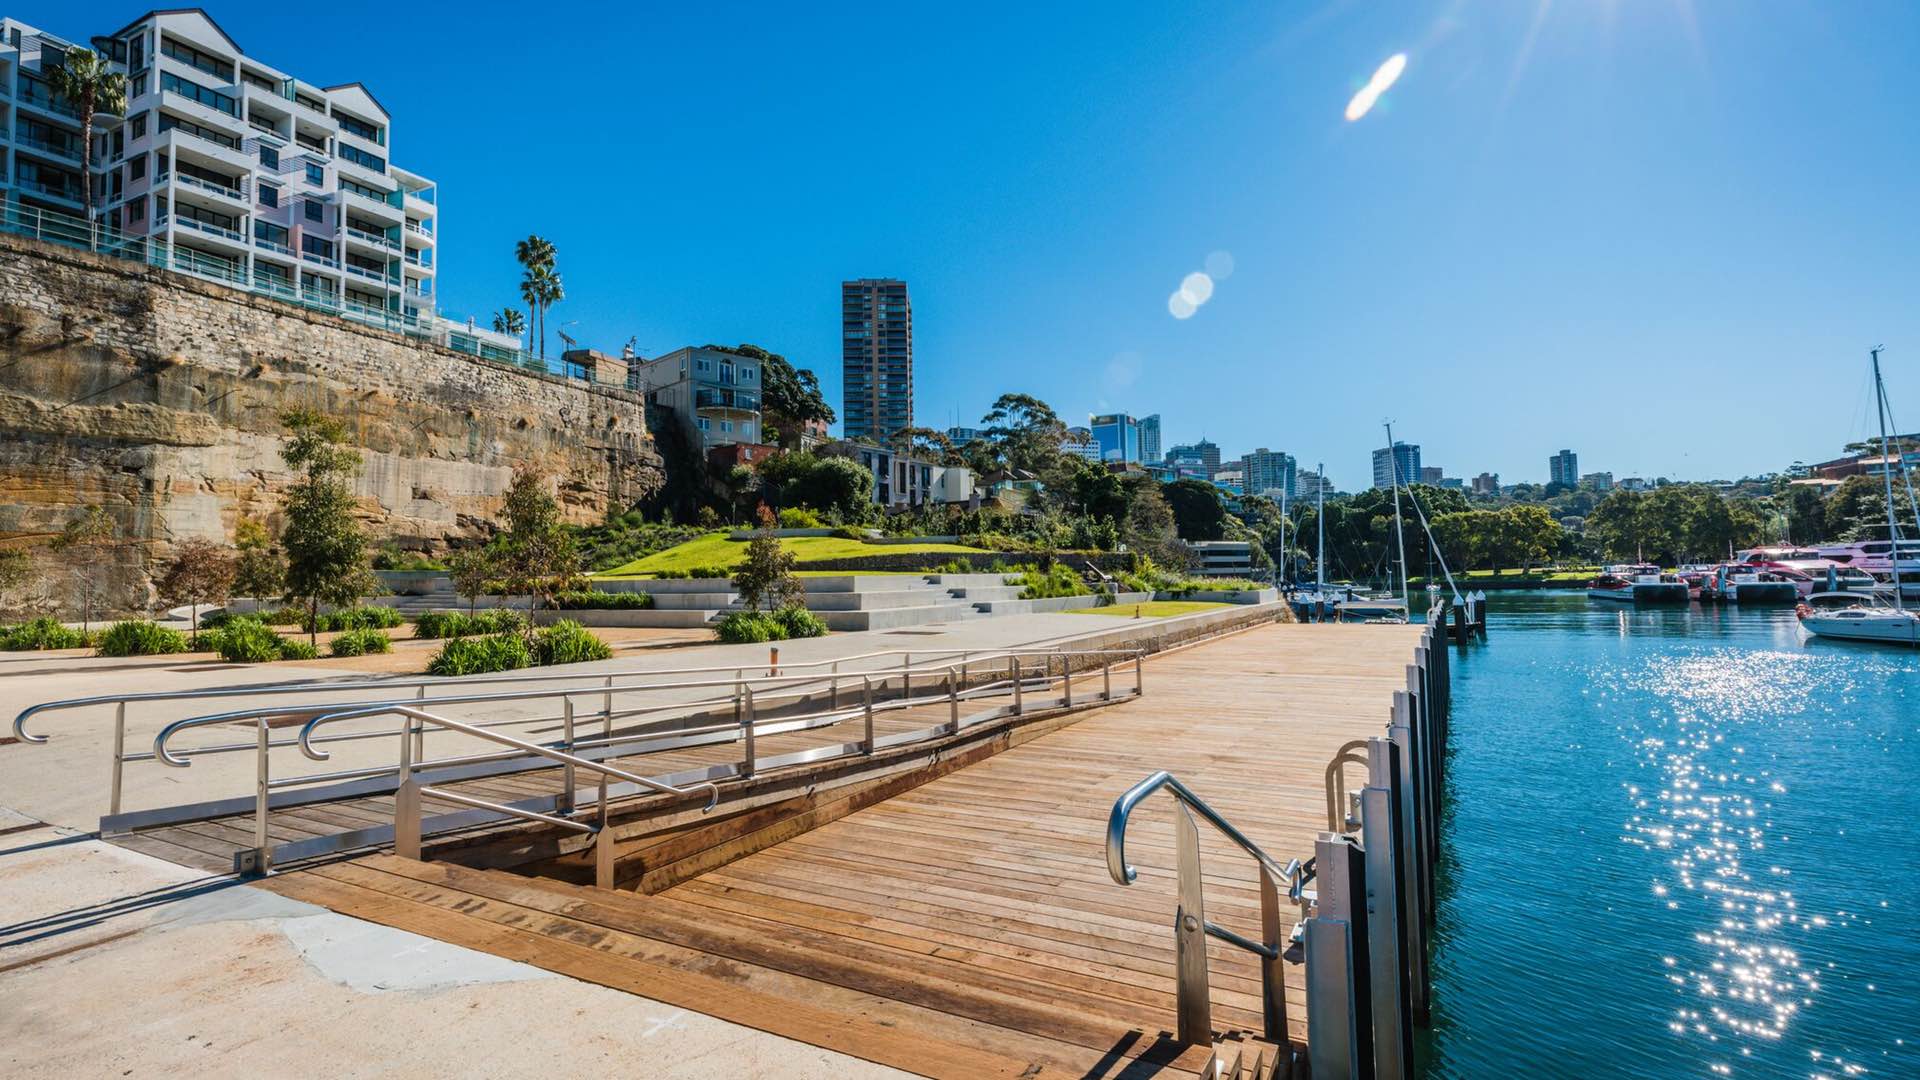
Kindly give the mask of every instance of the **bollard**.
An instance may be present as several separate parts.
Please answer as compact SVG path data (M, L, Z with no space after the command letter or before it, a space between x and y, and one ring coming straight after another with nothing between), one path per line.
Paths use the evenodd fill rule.
M1412 1071L1413 1043L1410 990L1409 924L1400 903L1404 893L1397 841L1403 826L1396 796L1398 747L1388 739L1375 737L1368 740L1369 785L1361 793L1369 956L1375 1075L1378 1080L1406 1080Z
M1322 832L1316 844L1316 914L1305 923L1308 1041L1311 1075L1317 1080L1371 1080L1373 1022L1369 985L1371 966L1368 948L1368 913L1364 895L1365 865L1362 851L1348 836Z
M1023 674L1018 657L1008 657L1013 689L1013 714L1017 716L1023 714L1022 687Z
M742 728L744 745L743 754L742 777L750 777L754 775L756 763L756 743L754 725L753 690L749 687L744 690Z
M768 677L779 677L779 650L778 646L769 646L769 666Z
M576 767L570 763L565 763L562 770L563 788L559 798L558 808L562 814L571 813L575 806ZM563 697L563 749L568 755L576 754L575 714L571 697Z
M862 742L862 753L870 756L874 751L874 696L872 677L863 676L864 704L863 714L864 718L864 732Z

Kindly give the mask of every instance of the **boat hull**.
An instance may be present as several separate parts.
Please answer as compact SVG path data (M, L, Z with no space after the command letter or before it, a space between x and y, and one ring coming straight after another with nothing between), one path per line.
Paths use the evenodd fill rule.
M1843 612L1831 614L1810 614L1801 619L1802 626L1817 637L1841 640L1872 642L1920 647L1920 618L1910 613L1895 616L1878 614L1852 615Z
M1754 583L1734 583L1728 587L1729 597L1734 603L1746 605L1779 604L1793 604L1802 596L1793 582L1758 582Z

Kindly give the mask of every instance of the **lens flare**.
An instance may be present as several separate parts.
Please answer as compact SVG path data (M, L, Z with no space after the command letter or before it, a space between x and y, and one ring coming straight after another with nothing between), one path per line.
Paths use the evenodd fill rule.
M1211 278L1204 272L1194 272L1184 277L1178 293L1185 297L1196 307L1205 303L1213 296L1214 284Z
M1168 305L1170 313L1177 319L1188 319L1197 311L1197 306L1183 291L1176 291L1169 296Z
M1378 101L1397 81L1406 67L1407 57L1405 53L1397 53L1382 63L1364 87L1354 94L1345 109L1345 119L1350 122L1357 121L1369 113Z

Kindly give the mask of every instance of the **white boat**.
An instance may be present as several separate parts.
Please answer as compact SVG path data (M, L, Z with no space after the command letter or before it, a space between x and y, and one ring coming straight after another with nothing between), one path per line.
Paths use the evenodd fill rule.
M1915 549L1902 541L1895 505L1892 468L1882 469L1889 538L1885 548L1889 569L1891 606L1871 604L1830 609L1802 603L1797 609L1800 626L1812 635L1831 639L1887 643L1920 647L1920 615L1906 609L1902 593L1908 569L1908 552ZM1872 350L1872 366L1883 453L1887 462L1903 461L1891 452L1887 421L1889 415L1879 361L1879 348ZM1872 568L1854 559L1849 564L1872 573ZM1909 499L1913 494L1902 463L1902 481L1908 483Z
M1690 598L1690 585L1677 574L1663 573L1655 566L1603 567L1603 573L1590 582L1587 591L1589 598L1615 602L1642 604L1672 603L1685 604Z

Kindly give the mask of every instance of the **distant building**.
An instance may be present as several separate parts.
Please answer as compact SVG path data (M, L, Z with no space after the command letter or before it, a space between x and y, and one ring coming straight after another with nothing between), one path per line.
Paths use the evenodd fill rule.
M1203 439L1196 444L1176 446L1168 451L1164 460L1166 464L1183 473L1208 478L1220 467L1221 461L1219 447L1207 440Z
M1489 495L1498 494L1500 486L1498 474L1483 472L1474 478L1471 483L1471 490L1472 494Z
M1610 491L1614 485L1613 475L1609 472L1597 472L1584 475L1579 478L1579 487L1590 491L1601 492Z
M851 458L867 468L876 477L872 500L888 510L927 505L950 504L971 504L976 497L974 473L963 466L948 466L918 458L891 448L842 441L829 448L827 453Z
M982 429L971 427L956 426L947 428L945 433L947 437L956 447L984 438L984 433Z
M1549 458L1550 484L1557 483L1571 488L1578 485L1578 462L1577 455L1569 449L1563 449Z
M1141 464L1148 459L1144 457L1142 422L1127 414L1104 414L1093 417L1090 422L1092 440L1099 450L1099 461Z
M1099 446L1095 443L1091 429L1084 427L1069 427L1061 447L1062 451L1096 463L1102 460Z
M1648 490L1653 486L1645 478L1635 477L1629 477L1618 480L1617 487L1623 490L1638 492Z
M1250 542L1242 541L1201 541L1190 544L1199 566L1192 573L1197 577L1234 578L1251 578L1254 572Z
M906 282L895 279L861 279L842 283L843 371L842 434L848 438L863 438L884 442L896 432L913 425L913 368L912 317Z
M1405 484L1419 478L1421 472L1420 445L1397 441L1389 448L1376 449L1373 454L1373 488L1390 488L1397 482Z
M1245 473L1241 468L1233 466L1224 466L1213 474L1211 481L1216 487L1234 495L1250 494L1246 486Z
M1240 462L1240 470L1245 494L1266 496L1277 499L1283 495L1289 499L1297 497L1296 463L1293 456L1284 452L1260 448L1243 456Z
M688 347L675 350L649 361L637 360L628 370L629 387L645 394L647 402L675 416L704 454L714 447L734 443L761 443L761 362L719 349Z
M1162 451L1160 418L1157 413L1140 419L1140 436L1142 461L1146 463L1157 463L1163 460Z
M1443 489L1450 490L1464 490L1466 486L1465 482L1462 478L1456 477L1445 477L1443 476L1437 486Z
M1886 470L1889 457L1877 451L1855 455L1816 464L1811 467L1810 475L1823 479L1840 480L1856 475L1881 476ZM1897 449L1920 441L1920 433L1891 436ZM1911 470L1920 464L1920 452L1908 451L1896 456Z
M1419 473L1418 479L1420 483L1432 486L1440 486L1444 479L1444 469L1439 467L1422 466Z
M1330 496L1334 494L1333 486L1316 470L1298 470L1296 477L1296 498L1300 500L1311 500L1323 496Z

